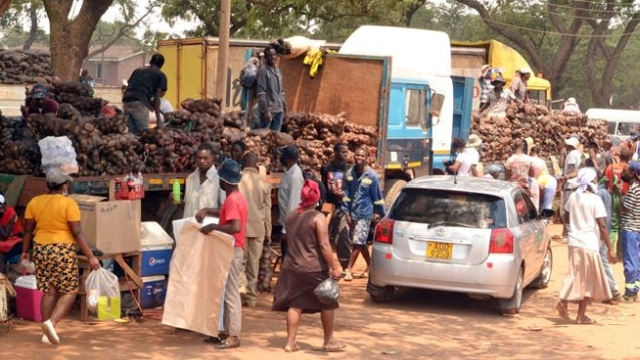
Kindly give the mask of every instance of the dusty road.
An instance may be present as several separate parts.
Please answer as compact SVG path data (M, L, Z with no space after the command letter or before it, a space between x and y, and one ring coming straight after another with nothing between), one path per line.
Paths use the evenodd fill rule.
M290 355L282 351L285 341L284 314L269 312L270 296L263 296L258 307L244 310L242 347L222 353L205 344L201 335L188 332L175 333L172 329L159 324L160 311L149 312L146 322L81 324L74 313L62 322L59 331L63 343L57 347L40 344L41 331L38 324L16 321L10 333L0 336L0 359L206 359L414 359L577 359L586 355L591 359L611 359L640 358L640 344L636 340L639 331L640 303L612 305L594 304L587 310L599 323L591 326L570 324L558 317L553 307L566 270L566 245L554 242L554 272L550 287L543 291L526 290L522 313L513 319L497 315L489 302L472 300L463 295L415 290L405 291L393 303L382 305L371 303L365 291L366 280L356 280L351 283L342 282L342 305L336 316L336 338L348 345L345 352L329 354L313 351L323 342L319 315L303 316L299 339L301 351ZM619 282L623 283L622 264L616 264L614 269Z

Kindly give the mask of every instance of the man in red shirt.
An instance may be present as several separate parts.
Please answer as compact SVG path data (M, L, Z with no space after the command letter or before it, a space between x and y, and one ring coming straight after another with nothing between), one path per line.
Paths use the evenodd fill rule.
M14 209L6 204L6 200L3 194L0 193L0 273L6 273L6 264L9 259L15 255L19 255L21 251L21 246L17 245L22 243L22 236L23 230L16 213Z
M226 159L218 171L218 175L220 179L220 188L225 191L226 197L219 211L209 208L199 210L195 218L201 223L206 216L217 216L219 220L218 224L210 224L202 227L200 232L207 234L215 230L232 235L235 240L234 244L235 252L227 280L224 298L224 313L223 318L224 328L218 338L210 337L205 341L215 344L215 348L222 349L236 348L240 346L242 302L239 290L239 282L244 256L246 226L248 215L248 207L246 199L239 190L238 186L242 177L240 164L234 160Z
M58 111L59 105L56 101L49 97L48 96L48 91L45 85L41 84L37 84L33 86L31 91L30 98L27 98L27 103L26 116L33 114L51 114L56 115Z

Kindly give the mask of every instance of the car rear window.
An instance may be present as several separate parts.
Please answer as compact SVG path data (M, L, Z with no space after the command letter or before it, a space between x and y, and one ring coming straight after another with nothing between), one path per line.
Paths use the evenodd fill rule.
M505 204L502 198L490 195L444 190L406 188L399 195L390 212L389 217L398 221L416 222L434 225L461 226L480 228L502 228L507 227Z

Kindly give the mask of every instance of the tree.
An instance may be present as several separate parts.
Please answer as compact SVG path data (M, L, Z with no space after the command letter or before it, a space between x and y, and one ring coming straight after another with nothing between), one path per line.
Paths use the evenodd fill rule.
M12 0L0 0L0 16L4 15L4 14L8 9L12 2Z
M563 1L559 0L548 0L544 3L531 2L522 0L506 3L500 2L487 3L476 0L455 0L476 11L488 27L511 42L527 56L532 64L548 78L556 89L562 89L564 77L567 71L567 65L574 54L580 41L588 41L589 45L585 55L585 66L587 81L595 106L607 107L613 88L613 76L619 62L619 58L640 20L640 14L633 9L632 4L625 0L609 0L605 2L578 0ZM606 41L613 39L611 26L614 21L623 23L624 31L612 45ZM596 58L598 53L603 54L607 61L603 72L599 75L596 69Z
M50 22L50 36L52 67L54 74L64 80L75 81L84 60L88 54L91 37L100 19L115 0L101 0L83 1L79 12L75 18L70 19L73 0L42 0Z
M29 50L36 40L40 40L41 32L39 28L38 23L43 7L42 2L37 0L14 0L6 11L4 16L0 19L0 28L2 28L8 36L4 37L12 37L8 34L17 35L21 35L23 25L27 20L30 24L28 34L21 44L24 50Z

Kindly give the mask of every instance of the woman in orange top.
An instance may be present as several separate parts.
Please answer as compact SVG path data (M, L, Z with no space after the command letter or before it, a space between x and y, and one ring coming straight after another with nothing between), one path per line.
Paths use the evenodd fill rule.
M55 329L56 324L63 318L73 305L79 287L78 271L77 246L81 249L82 253L88 258L91 269L99 269L99 260L94 256L85 239L85 235L80 224L81 217L79 208L76 202L67 196L71 177L56 170L51 170L46 173L47 186L50 193L34 197L28 204L25 213L25 232L23 242L22 260L28 260L30 256L29 251L33 238L34 242L32 257L35 265L38 288L44 292L41 307L42 318L46 320L42 324L43 335L42 342L47 343L59 344L60 340Z

